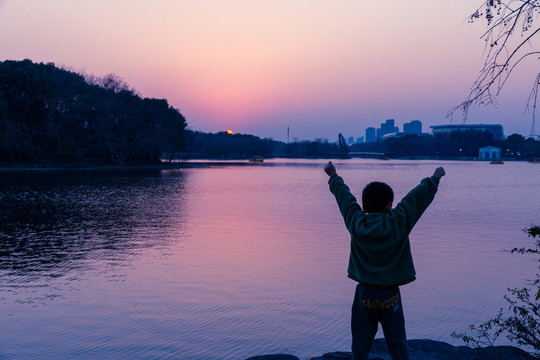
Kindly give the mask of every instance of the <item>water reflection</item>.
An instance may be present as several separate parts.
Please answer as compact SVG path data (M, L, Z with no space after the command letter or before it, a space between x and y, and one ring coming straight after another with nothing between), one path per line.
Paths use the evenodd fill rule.
M80 359L109 358L241 359L263 353L289 352L305 359L333 350L347 350L350 344L349 317L354 284L345 276L349 250L348 236L322 170L325 160L270 160L259 166L215 165L175 171L29 173L0 175L0 317L2 321L0 358ZM450 162L444 164L447 174L436 198L411 235L418 280L403 288L408 333L411 337L450 341L449 332L464 330L468 324L485 321L504 305L503 293L536 270L538 261L501 252L518 245L521 228L537 220L539 205L533 195L539 192L538 167L521 162L496 167L477 162ZM424 176L429 175L438 164L430 161L397 161L337 160L338 169L356 194L367 182L377 180L390 183L399 199Z
M0 181L0 271L4 276L5 281L27 283L41 277L61 277L75 270L83 271L101 265L96 259L112 264L125 265L125 261L138 249L156 246L166 240L164 234L174 225L177 232L177 219L170 220L182 213L182 200L186 174L180 171L163 172L151 170L134 172L93 172L90 177L87 172L31 173L4 174Z

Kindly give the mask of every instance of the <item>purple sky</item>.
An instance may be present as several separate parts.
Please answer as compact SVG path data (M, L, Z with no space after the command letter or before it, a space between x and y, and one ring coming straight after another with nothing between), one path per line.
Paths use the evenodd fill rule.
M481 67L484 44L480 37L487 27L485 21L469 24L466 17L483 2L466 0L447 2L430 0L369 2L353 0L288 0L258 1L248 0L146 1L0 0L0 60L21 60L27 58L37 62L52 62L75 71L102 76L111 73L117 74L144 97L165 98L185 115L190 129L214 132L226 130L285 140L288 126L292 137L304 139L327 138L333 142L341 131L345 136L364 136L366 127L376 126L393 117L400 129L406 121L421 120L427 132L431 126L450 122L445 116L450 108L464 100ZM498 107L477 108L470 112L467 123L502 123L506 136L514 132L529 135L533 116L524 113L525 103L538 70L538 60L531 59L515 72L501 94ZM459 113L452 123L462 123Z

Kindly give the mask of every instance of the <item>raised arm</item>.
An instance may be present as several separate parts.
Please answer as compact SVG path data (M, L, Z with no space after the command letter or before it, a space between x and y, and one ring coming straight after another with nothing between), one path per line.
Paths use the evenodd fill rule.
M331 177L334 175L336 175L336 171L335 167L331 161L329 161L325 167L324 170L327 175Z
M354 195L350 191L349 187L344 182L342 178L338 176L335 167L330 160L323 170L330 177L329 182L330 190L334 195L341 213L344 219L346 227L350 230L358 217L364 215L364 214Z
M441 177L445 175L445 170L441 167L437 167L439 168L436 168L433 174L433 176L437 178L440 182Z
M435 169L434 174L430 177L423 179L420 184L410 191L392 211L393 215L397 217L408 235L413 227L433 200L438 188L440 178L446 174L442 166Z

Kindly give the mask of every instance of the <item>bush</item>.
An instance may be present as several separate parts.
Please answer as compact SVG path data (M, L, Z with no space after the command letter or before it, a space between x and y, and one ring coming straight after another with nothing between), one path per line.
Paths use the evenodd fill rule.
M468 345L473 345L480 347L485 345L492 346L498 337L503 333L510 341L519 345L530 346L533 348L536 355L540 355L540 274L536 274L536 280L529 280L529 287L508 289L508 293L504 297L508 304L508 313L505 313L501 307L497 316L479 325L470 325L469 330L473 332L473 335L453 332L451 336L462 340ZM509 252L522 254L529 253L536 254L540 254L540 239L535 241L535 248L514 248ZM540 226L535 226L524 230L531 238L540 237Z

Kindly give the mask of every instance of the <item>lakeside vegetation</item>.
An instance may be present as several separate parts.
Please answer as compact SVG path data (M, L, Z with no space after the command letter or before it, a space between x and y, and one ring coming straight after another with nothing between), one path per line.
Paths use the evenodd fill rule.
M188 158L234 158L238 159L249 158L257 156L268 157L274 157L278 156L285 157L337 157L341 156L337 145L326 142L297 141L288 144L283 142L274 140L269 138L263 139L253 135L239 134L229 134L225 132L212 133L194 132L186 129L186 145L184 149L184 156Z
M184 141L183 135L186 124L184 116L164 99L143 98L116 76L108 75L102 78L88 77L57 67L53 64L34 63L29 60L0 62L0 162L12 164L49 164L88 163L124 165L138 163L147 164L158 163L163 152L173 154L182 148Z
M526 287L508 289L508 293L504 297L508 305L508 312L501 308L496 317L478 325L470 325L469 330L473 333L458 333L454 332L450 335L455 338L463 340L468 345L473 345L477 347L489 346L493 346L500 335L504 335L508 340L521 346L526 346L533 349L534 355L540 359L540 274L537 273L535 279L529 279ZM527 233L528 237L535 239L532 245L528 245L528 247L514 248L509 252L520 254L540 254L540 234L540 226L532 226L522 231Z
M245 159L257 156L268 157L293 157L326 158L343 156L338 144L325 141L295 141L290 143L244 134L230 134L226 132L204 133L187 129L187 121L179 110L169 105L166 99L144 98L117 76L111 74L101 78L83 75L57 67L52 63L34 63L30 60L0 62L0 163L4 167L80 167L154 165L162 163L163 159L215 158ZM531 158L540 158L540 141L514 134L502 140L495 140L490 132L464 131L434 136L428 135L409 135L387 139L381 142L356 144L349 147L349 152L379 152L393 158L473 158L478 156L478 149L483 146L496 146L501 148L503 157L525 160Z

